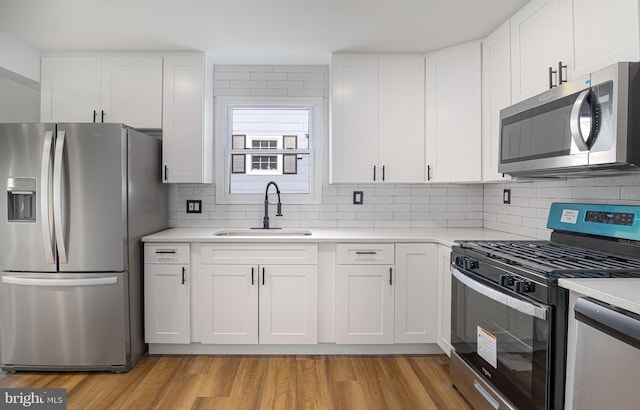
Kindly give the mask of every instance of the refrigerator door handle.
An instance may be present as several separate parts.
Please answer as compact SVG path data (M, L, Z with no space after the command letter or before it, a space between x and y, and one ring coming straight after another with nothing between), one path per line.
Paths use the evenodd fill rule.
M54 287L77 287L84 286L107 285L117 284L117 277L88 278L84 279L49 279L27 278L23 278L8 276L4 276L2 279L2 283L17 285L35 286Z
M43 241L46 261L49 264L55 264L54 253L54 241L51 220L51 211L49 205L49 195L50 191L49 186L51 174L51 165L52 155L51 150L53 142L53 131L47 131L45 134L43 147L42 162L40 196L41 206L42 228Z
M65 131L59 131L57 135L54 162L53 185L54 222L56 229L54 229L58 253L59 263L64 264L68 263L66 243L64 236L63 213L62 182L63 174L63 157L65 141Z

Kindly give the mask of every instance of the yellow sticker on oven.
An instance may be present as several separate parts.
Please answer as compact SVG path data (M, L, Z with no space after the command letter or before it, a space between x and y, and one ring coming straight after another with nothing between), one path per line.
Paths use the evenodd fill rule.
M497 338L492 334L483 328L477 325L477 351L478 355L488 362L492 366L497 369Z

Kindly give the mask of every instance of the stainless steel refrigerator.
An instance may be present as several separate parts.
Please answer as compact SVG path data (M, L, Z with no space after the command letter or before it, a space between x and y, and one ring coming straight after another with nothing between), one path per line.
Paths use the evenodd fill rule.
M161 182L161 139L137 131L121 124L30 124L0 124L0 187L4 188L0 202L0 355L3 370L105 370L117 372L127 371L144 352L142 304L142 256L140 237L166 228L168 220L167 189Z

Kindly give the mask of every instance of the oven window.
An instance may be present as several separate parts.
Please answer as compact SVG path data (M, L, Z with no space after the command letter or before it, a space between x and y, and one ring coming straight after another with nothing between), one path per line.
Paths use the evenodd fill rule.
M549 321L527 315L494 300L470 288L453 278L452 309L452 344L458 354L480 373L510 401L520 409L544 409L548 378Z

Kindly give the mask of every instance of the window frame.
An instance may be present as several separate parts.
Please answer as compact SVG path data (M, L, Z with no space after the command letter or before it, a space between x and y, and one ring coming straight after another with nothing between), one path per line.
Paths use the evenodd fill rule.
M215 103L215 114L214 143L216 204L262 204L264 200L264 194L231 194L229 189L231 170L231 159L232 129L231 109L236 108L281 108L285 109L298 108L309 108L309 162L310 166L309 193L303 194L282 193L282 204L322 204L322 164L324 141L324 101L322 97L259 97L217 96ZM266 156L269 150L264 150ZM251 166L247 161L246 166Z

